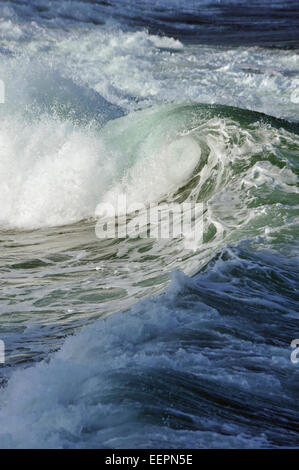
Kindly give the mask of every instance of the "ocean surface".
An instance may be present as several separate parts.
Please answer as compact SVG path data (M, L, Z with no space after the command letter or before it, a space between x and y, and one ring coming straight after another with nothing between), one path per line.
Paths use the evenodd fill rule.
M299 6L296 0L213 0L80 0L0 1L0 76L4 101L0 106L0 338L5 344L5 364L0 365L0 448L264 448L299 447L299 363L291 362L291 341L299 337L298 282ZM96 236L97 208L101 203L113 203L124 193L129 201L155 206L164 203L199 203L203 204L203 242L189 249L182 238L165 239L141 238L100 239Z

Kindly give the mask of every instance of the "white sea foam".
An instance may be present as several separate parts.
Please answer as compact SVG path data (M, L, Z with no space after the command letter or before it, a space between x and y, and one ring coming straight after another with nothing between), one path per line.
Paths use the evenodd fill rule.
M99 130L76 126L71 121L52 118L43 114L34 122L24 122L21 117L14 116L4 120L0 132L0 178L1 184L0 197L1 215L0 219L2 227L32 228L36 227L68 224L94 215L97 204L103 200L113 201L113 194L119 194L124 186L127 190L131 201L144 202L158 201L161 196L176 190L183 183L187 181L200 158L200 146L190 137L179 137L169 142L151 140L155 148L138 149L130 163L128 154L121 147L117 149L109 147L107 140ZM117 121L115 127L122 126ZM186 159L188 164L183 164Z
M15 372L1 398L0 420L1 424L0 442L2 447L122 447L128 444L139 447L144 444L144 434L148 445L158 441L162 429L152 424L141 423L137 406L139 390L131 399L121 387L123 398L119 393L121 384L118 380L124 373L130 382L130 374L141 377L155 370L167 371L172 370L179 374L187 371L202 380L217 381L221 375L221 384L250 390L258 395L280 393L280 382L270 374L271 363L279 359L284 362L284 367L291 368L288 359L280 358L281 350L273 346L266 353L264 345L242 342L239 361L246 363L246 354L262 364L267 353L269 374L244 371L241 375L223 367L222 361L216 360L210 350L190 350L178 341L181 334L209 331L212 324L217 337L229 347L229 341L239 341L232 337L227 341L226 333L220 333L225 321L217 311L201 302L196 295L197 283L179 272L174 272L171 286L161 298L144 300L125 314L120 313L99 321L67 340L61 350L53 356L49 363L42 363L28 369ZM218 426L216 417L206 422L204 418L200 425L202 430L197 432L173 430L164 434L164 446L169 446L172 439L184 447L204 446L218 447L220 441L222 446L267 446L267 438L261 434L251 440L242 435L242 428L236 424L219 438L224 429ZM179 295L186 296L180 307ZM136 425L140 433L135 434ZM194 293L194 299L187 292Z
M177 270L172 275L172 283L163 295L140 302L125 313L119 313L94 323L73 337L68 338L59 352L49 360L13 374L6 389L1 392L0 430L0 447L107 447L120 448L128 446L137 447L169 447L173 441L183 447L267 447L270 434L266 435L254 428L254 433L245 430L241 422L223 421L216 416L207 418L203 413L199 414L200 403L189 410L188 415L196 424L197 430L179 429L147 421L143 416L145 408L144 396L149 396L149 405L155 407L158 399L160 408L171 414L172 406L184 409L183 402L175 401L176 392L172 388L172 377L183 377L185 390L190 390L184 399L192 401L192 390L197 386L209 385L215 394L220 386L222 399L226 389L230 389L239 396L248 392L262 400L289 400L288 395L296 392L295 381L286 392L274 370L281 369L293 376L295 372L289 359L289 352L276 345L265 345L261 335L256 342L257 332L249 330L236 336L234 316L225 316L201 301L201 292L210 288L219 294L221 285L226 289L224 279L229 285L231 278L229 271L238 267L250 273L254 263L238 257L238 252L231 252L227 261L218 260L208 272L191 279ZM239 293L237 284L235 291L231 289L230 301ZM160 398L159 389L165 390ZM209 337L208 343L203 339ZM195 395L196 404L199 398Z
M292 170L287 168L280 169L266 161L251 163L252 156L262 151L269 156L279 148L281 139L291 139L286 132L264 127L242 130L238 123L225 118L214 118L203 108L191 105L185 106L170 105L137 112L111 121L102 128L102 119L88 123L78 124L69 117L68 112L66 117L44 111L44 107L35 115L25 116L14 111L3 121L0 131L1 142L0 149L0 203L1 209L0 222L2 227L33 228L68 224L95 216L97 205L105 201L116 205L119 196L125 193L128 203L158 203L163 197L173 201L176 192L193 178L198 182L189 189L187 200L210 201L209 210L215 226L222 224L231 216L230 226L248 220L262 211L263 206L249 212L248 204L258 186L263 185L283 191L296 192L295 176ZM237 170L241 160L247 164L241 179ZM237 139L241 142L238 146L233 142ZM104 119L107 111L104 107Z

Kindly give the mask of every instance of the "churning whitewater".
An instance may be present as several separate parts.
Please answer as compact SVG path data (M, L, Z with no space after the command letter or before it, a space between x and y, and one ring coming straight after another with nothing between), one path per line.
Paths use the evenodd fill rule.
M0 78L5 88L5 100L0 105L0 337L5 345L5 363L0 366L0 448L202 448L299 447L299 364L291 361L291 342L299 337L297 301L298 279L298 218L299 72L298 43L293 33L298 6L292 1L253 2L253 8L241 0L212 2L206 0L190 2L190 7L179 0L153 2L117 0L107 2L34 0L29 2L8 1L0 4ZM100 204L115 205L124 194L128 202L155 207L161 204L200 203L203 208L203 242L188 249L182 239L125 238L99 239L96 235Z

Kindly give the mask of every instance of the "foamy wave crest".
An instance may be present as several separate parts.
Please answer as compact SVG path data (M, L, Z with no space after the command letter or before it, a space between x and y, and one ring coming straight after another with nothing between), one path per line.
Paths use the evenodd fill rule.
M0 111L1 128L0 133L0 204L1 210L0 223L2 227L30 228L68 224L92 216L101 191L105 190L115 172L113 161L105 158L105 151L97 132L107 121L121 116L123 112L120 108L111 104L93 90L63 77L54 69L41 64L31 63L23 57L6 61L1 73L6 86L6 100Z
M283 123L259 114L227 107L191 104L181 105L161 105L120 117L123 113L120 108L109 103L96 92L83 85L62 77L53 68L49 70L37 65L32 74L25 62L26 79L13 77L16 65L20 67L20 59L15 59L6 72L8 100L1 110L0 147L0 225L5 228L10 227L25 229L69 224L95 216L97 205L103 201L115 204L120 194L125 194L129 203L157 203L163 200L186 200L212 203L215 210L214 226L219 226L219 221L228 210L236 224L249 218L248 204L251 198L255 198L254 188L265 180L257 180L256 174L265 175L268 170L266 185L278 179L288 191L294 189L295 177L291 169L285 168L279 171L271 156L276 153L286 139L292 139L285 130L277 131L277 127ZM242 209L236 207L241 199L244 203ZM265 147L264 141L273 142Z

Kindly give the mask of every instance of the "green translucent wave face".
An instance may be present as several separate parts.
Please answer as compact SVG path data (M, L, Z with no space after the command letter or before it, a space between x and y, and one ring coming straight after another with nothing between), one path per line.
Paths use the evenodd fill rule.
M274 241L281 241L288 226L287 237L295 235L296 210L298 202L297 180L298 172L298 124L281 120L258 113L225 106L185 104L187 105L170 105L141 111L108 123L103 132L105 143L112 155L120 154L123 162L122 175L105 195L104 201L115 202L117 195L125 193L130 201L140 201L145 203L160 202L204 202L206 211L205 241L217 240L217 235L227 243L265 234Z

